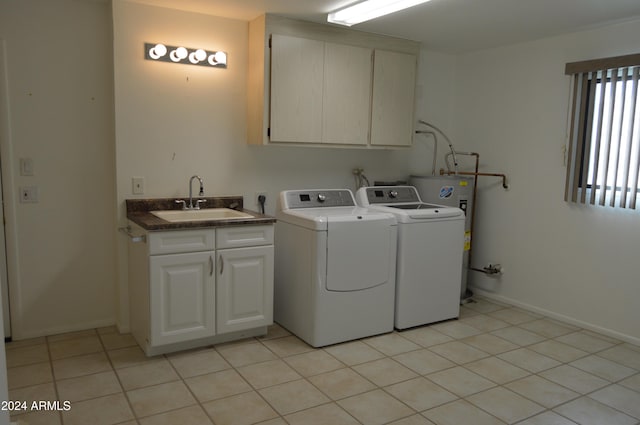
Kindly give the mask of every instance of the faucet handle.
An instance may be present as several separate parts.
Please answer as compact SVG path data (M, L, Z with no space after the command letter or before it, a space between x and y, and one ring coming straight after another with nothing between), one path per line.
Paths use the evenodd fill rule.
M185 210L187 209L186 202L185 200L177 199L176 198L175 203L182 203L182 209Z
M200 204L202 203L206 203L206 200L196 200L196 207L195 205L194 209L200 209Z

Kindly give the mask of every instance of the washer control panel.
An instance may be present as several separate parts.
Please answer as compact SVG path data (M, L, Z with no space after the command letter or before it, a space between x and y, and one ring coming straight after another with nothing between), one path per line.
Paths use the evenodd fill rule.
M414 186L378 186L376 187L370 187L366 188L366 193L369 204L380 204L403 203L417 203L421 202L417 191Z
M286 209L312 208L356 206L355 200L351 191L347 189L339 189L317 190L299 190L285 191L283 199Z

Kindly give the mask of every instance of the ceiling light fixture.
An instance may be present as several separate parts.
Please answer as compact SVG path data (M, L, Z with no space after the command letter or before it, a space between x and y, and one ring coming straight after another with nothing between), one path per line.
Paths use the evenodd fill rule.
M430 0L367 0L340 10L329 13L327 17L327 21L333 23L348 26L350 26L382 16L424 3Z

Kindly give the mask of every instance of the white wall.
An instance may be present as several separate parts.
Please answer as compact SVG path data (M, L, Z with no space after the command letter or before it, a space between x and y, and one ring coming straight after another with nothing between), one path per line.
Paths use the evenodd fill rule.
M451 137L453 133L453 126L458 124L453 115L456 66L456 56L422 49L420 53L420 58L418 66L418 80L416 90L416 120L422 120L434 125ZM417 175L430 175L432 171L434 139L432 135L415 135L413 148L409 161L409 173ZM436 175L440 168L445 168L444 159L444 154L450 150L442 136L438 136L438 142L436 158ZM428 129L421 125L416 125L416 129L423 130Z
M479 196L476 231L474 237L474 266L483 266L490 262L499 262L506 268L505 274L499 280L471 273L474 285L507 301L565 318L594 329L600 328L628 340L640 342L640 310L636 307L640 294L637 245L640 238L639 216L637 211L620 211L609 208L572 206L563 201L565 170L563 160L570 78L564 75L565 62L636 53L640 20L594 30L463 55L458 58L456 83L454 140L458 149L481 152L481 171L506 172L512 188L504 192L498 179L482 178Z
M9 268L12 326L14 339L18 339L112 324L115 318L115 259L113 98L110 11L108 1L46 0L0 1L0 38L5 40L8 88L8 122L0 129ZM25 185L38 187L40 202L33 204L19 203L18 187ZM19 158L33 158L35 175L30 177L19 176Z
M120 225L126 225L124 199L133 198L131 180L132 176L144 176L146 184L146 192L143 197L183 197L188 195L188 180L191 175L198 174L203 178L206 196L243 195L246 208L255 209L255 191L267 191L267 213L274 213L277 195L281 190L298 188L343 187L354 189L353 167L362 167L371 180L406 179L409 150L384 151L296 147L250 146L246 144L246 91L248 52L248 22L142 5L120 0L113 3L114 27L117 176L117 190ZM148 61L143 59L143 42L156 42L228 52L228 66L226 70ZM126 238L122 237L119 243L120 302L123 307L119 314L120 327L126 330L127 316L126 275Z

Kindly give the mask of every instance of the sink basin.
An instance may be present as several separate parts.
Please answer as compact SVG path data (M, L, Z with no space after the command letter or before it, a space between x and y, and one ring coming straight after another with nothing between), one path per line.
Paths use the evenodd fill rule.
M208 208L210 209L190 210L173 210L151 211L151 213L157 217L170 222L210 221L215 220L230 220L252 218L252 215L242 212L227 208Z

